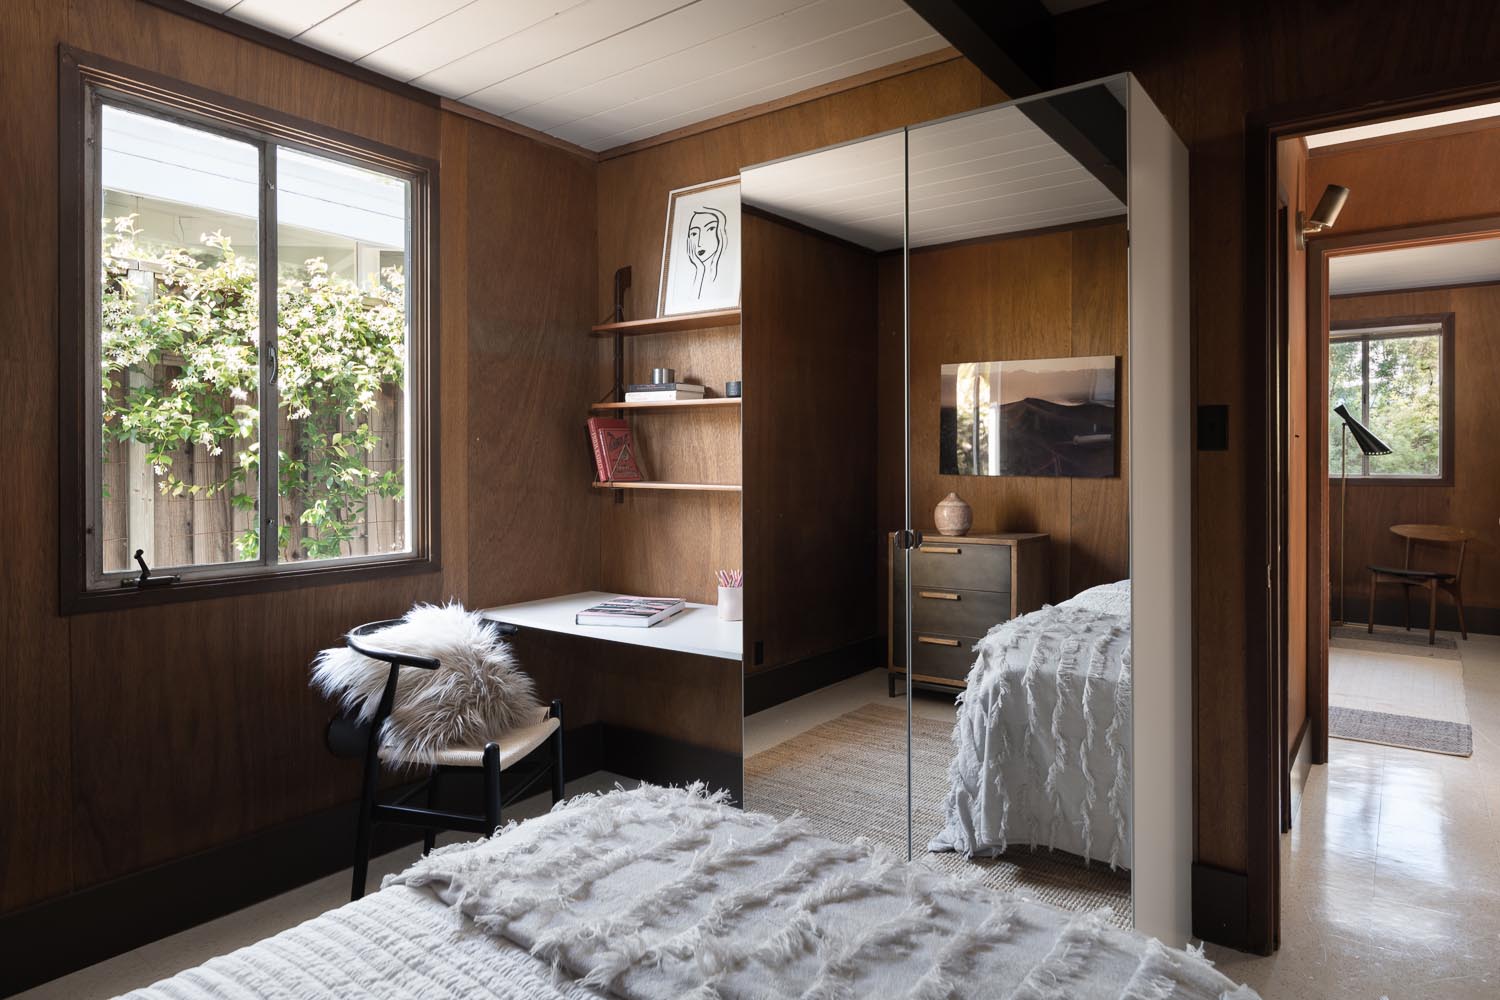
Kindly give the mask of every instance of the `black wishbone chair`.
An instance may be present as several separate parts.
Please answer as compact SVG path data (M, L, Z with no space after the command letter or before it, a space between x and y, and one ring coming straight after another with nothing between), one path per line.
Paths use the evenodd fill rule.
M357 826L351 900L361 898L365 890L373 827L379 822L424 827L424 855L434 847L436 833L441 830L491 835L502 822L501 774L524 761L528 766L508 795L512 801L522 799L550 775L554 805L564 797L562 706L560 699L543 708L534 722L509 731L481 747L454 747L441 750L426 780L387 804L377 801L381 763L408 763L392 756L381 744L381 731L395 704L400 669L437 670L439 660L379 648L374 633L400 622L399 618L363 624L347 634L346 645L367 657L389 664L389 673L374 717L363 723L342 715L329 722L327 745L336 756L364 757L363 779ZM471 815L435 809L438 784L446 772L482 768L483 815ZM502 636L514 635L519 629L503 623L490 623ZM406 804L421 792L426 792L426 808Z

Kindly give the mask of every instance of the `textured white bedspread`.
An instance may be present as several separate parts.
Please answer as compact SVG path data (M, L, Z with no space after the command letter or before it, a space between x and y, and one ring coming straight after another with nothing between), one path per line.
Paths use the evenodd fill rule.
M1129 868L1131 855L1131 662L1129 585L1128 581L1088 590L1072 600L997 625L976 647L977 657L960 700L954 732L955 756L950 768L944 828L929 844L929 850L958 850L970 855L996 855L1015 845L1042 846Z
M555 982L550 966L507 940L479 932L428 891L394 885L271 937L127 995L128 1000L305 1000L371 998L375 1000L461 1000L600 1000L607 995L560 978Z
M435 851L371 896L129 996L142 1000L347 997L596 1000L608 994L634 1000L730 1000L734 998L906 998L910 1000L1254 1000L1199 958L1108 927L1095 914L1073 914L950 879L895 859L868 843L838 844L808 833L800 822L741 812L696 792L648 787L575 799L498 837ZM561 972L553 983L549 962Z
M811 834L798 818L783 820L740 811L692 791L649 787L576 800L495 840L438 851L387 883L429 887L479 928L521 945L591 984L632 1000L729 1000L733 998L886 998L986 1000L1075 1000L1251 997L1195 956L1107 927L1097 913L1073 914L954 880L895 858L870 843L839 844Z

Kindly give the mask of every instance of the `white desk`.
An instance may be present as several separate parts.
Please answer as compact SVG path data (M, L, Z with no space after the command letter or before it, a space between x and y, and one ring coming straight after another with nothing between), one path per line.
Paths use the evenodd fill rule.
M590 591L485 609L480 613L486 618L520 626L602 640L739 661L743 658L742 622L720 622L715 606L691 603L674 617L649 628L613 626L580 626L575 623L575 615L590 606L620 595Z

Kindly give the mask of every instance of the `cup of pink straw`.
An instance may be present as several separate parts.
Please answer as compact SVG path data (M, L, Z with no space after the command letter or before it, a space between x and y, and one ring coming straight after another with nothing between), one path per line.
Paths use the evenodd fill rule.
M741 621L743 617L743 572L739 570L727 570L721 569L716 572L718 583L718 617L725 621Z

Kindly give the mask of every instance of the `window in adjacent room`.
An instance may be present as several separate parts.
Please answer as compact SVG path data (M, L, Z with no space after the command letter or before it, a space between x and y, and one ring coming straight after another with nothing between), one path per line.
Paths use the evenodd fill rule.
M82 324L86 467L79 478L87 551L86 591L127 591L139 571L135 557L189 585L424 561L429 552L426 438L417 403L426 393L425 203L429 169L374 150L367 156L344 136L324 149L302 133L237 112L218 119L201 99L178 105L84 83L84 306Z
M1329 412L1341 402L1392 449L1389 455L1366 456L1351 444L1347 453L1349 479L1388 480L1392 479L1440 481L1444 478L1451 436L1449 400L1452 341L1446 323L1439 320L1407 325L1371 325L1356 329L1337 329L1331 334L1329 354ZM1340 474L1340 422L1334 418L1328 426L1330 475Z

